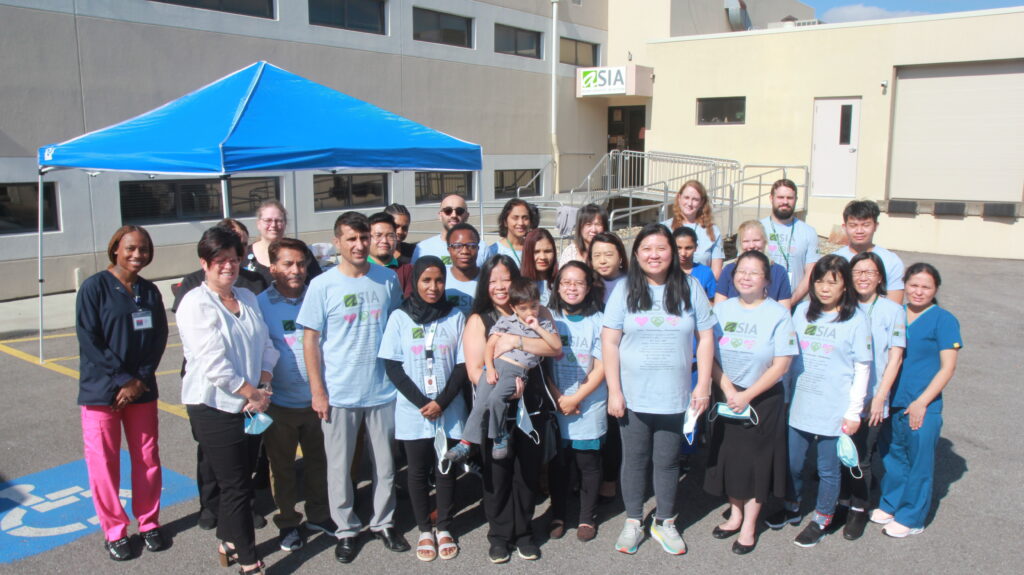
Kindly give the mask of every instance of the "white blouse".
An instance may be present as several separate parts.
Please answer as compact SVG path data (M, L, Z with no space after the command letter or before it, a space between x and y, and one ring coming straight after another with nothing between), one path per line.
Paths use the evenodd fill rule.
M176 317L186 362L186 372L182 382L182 403L188 405L202 404L229 413L240 413L248 401L236 392L247 382L258 385L262 371L272 372L279 357L279 351L274 347L255 296L252 292L244 288L232 287L233 292L239 303L240 313L237 317L222 304L218 295L204 283L186 294L179 305Z

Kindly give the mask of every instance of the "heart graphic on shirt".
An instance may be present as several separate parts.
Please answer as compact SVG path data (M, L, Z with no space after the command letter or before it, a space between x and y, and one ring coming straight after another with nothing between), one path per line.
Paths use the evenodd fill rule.
M726 336L724 336L719 339L719 346L723 346L729 343L730 339Z
M813 342L811 345L811 350L815 352L819 351L821 348L821 343L817 342Z
M732 347L737 349L743 345L743 341L739 339L733 339L731 342Z
M634 318L636 323L641 327L647 324L649 320L650 319L644 316L639 316Z
M285 336L284 339L285 342L288 347L292 347L296 342L298 338L295 336Z
M369 313L370 316L375 319L379 319L380 315L381 315L382 311L381 309L377 309L375 310L371 310Z
M417 355L421 354L424 348L424 346L420 345L415 345L411 347L411 351L416 355Z
M343 316L343 319L350 324L354 322L357 316L356 314L348 314Z
M665 318L661 317L655 317L650 321L657 327L659 327L664 324L665 320Z
M744 347L749 350L752 349L755 344L755 340L744 340L743 343Z
M832 344L823 344L823 349L825 354L829 354L833 351L834 347Z
M678 316L669 316L665 319L671 326L675 326L679 323L680 319Z
M800 347L804 350L808 350L806 349L810 346L810 342L808 341L801 341L800 343Z
M770 252L774 252L777 250L777 246L773 245L774 244L770 244L768 245L768 249Z

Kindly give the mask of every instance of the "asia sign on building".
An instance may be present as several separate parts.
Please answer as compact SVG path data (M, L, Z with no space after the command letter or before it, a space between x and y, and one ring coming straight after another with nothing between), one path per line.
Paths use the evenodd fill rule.
M632 64L626 66L577 68L577 78L576 93L577 97L605 96L618 95L651 97L653 93L653 69Z

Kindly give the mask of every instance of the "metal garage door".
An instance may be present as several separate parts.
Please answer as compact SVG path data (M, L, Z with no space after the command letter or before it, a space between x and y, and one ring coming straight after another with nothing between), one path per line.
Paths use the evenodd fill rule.
M1024 186L1024 60L900 67L897 71L888 196L892 198L1020 202Z

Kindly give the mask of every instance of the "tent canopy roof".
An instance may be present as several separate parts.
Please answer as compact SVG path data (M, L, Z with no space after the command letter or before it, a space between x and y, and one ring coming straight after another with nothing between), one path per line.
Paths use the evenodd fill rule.
M452 170L480 170L482 163L481 147L427 127L264 62L257 62L176 100L124 122L59 143L39 148L38 157L40 168L74 168L151 173L225 175L242 172L326 169Z

